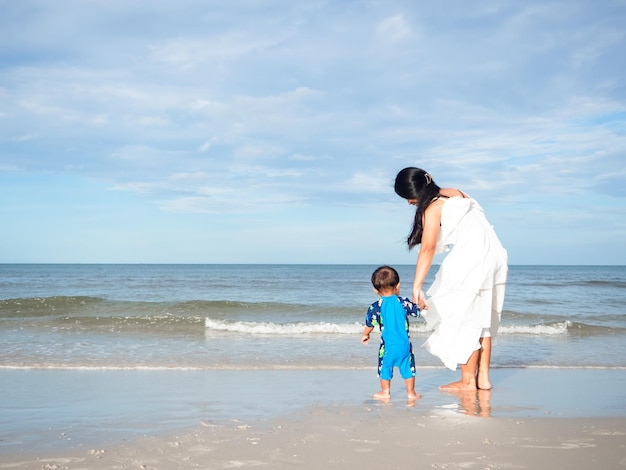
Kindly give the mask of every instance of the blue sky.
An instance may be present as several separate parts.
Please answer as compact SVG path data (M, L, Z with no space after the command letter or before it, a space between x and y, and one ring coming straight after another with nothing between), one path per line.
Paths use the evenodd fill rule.
M404 243L414 210L392 192L395 173L406 165L427 168L440 186L459 187L478 199L509 252L510 264L626 264L626 4L625 0L501 1L332 1L244 0L238 1L86 0L0 0L0 262L209 263L414 263L416 252L408 252Z

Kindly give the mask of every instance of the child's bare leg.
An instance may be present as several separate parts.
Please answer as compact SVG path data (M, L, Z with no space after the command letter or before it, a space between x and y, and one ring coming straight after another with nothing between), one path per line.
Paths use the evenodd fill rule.
M373 397L377 399L386 399L390 398L390 380L385 380L381 379L380 381L381 385L381 391L374 394Z
M490 364L492 341L491 337L484 337L480 339L481 348L479 353L479 357L477 377L477 385L479 389L486 390L490 390L492 387L489 376L489 372Z
M475 350L472 354L466 364L461 365L461 373L462 375L461 380L439 387L442 390L477 390L476 375L480 350Z
M415 377L412 377L408 379L405 379L405 383L406 387L407 397L412 400L416 400L421 398L421 395L416 393L415 390Z

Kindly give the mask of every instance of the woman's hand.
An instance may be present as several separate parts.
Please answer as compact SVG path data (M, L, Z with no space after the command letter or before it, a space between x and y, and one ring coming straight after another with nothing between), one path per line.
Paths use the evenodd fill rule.
M415 286L413 290L413 302L416 303L420 310L426 310L428 309L428 305L426 301L426 296L421 287Z

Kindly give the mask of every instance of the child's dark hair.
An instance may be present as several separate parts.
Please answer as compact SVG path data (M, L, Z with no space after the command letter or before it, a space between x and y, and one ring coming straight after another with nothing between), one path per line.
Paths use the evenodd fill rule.
M372 284L377 291L385 291L390 289L394 289L400 282L400 278L398 272L393 268L389 266L385 265L376 269L373 273L371 279Z
M396 193L401 197L408 200L416 200L417 204L413 226L411 231L407 238L407 242L409 249L421 243L423 228L423 218L425 209L430 205L433 200L440 196L440 187L436 185L430 174L422 169L414 167L406 167L397 174L394 187Z

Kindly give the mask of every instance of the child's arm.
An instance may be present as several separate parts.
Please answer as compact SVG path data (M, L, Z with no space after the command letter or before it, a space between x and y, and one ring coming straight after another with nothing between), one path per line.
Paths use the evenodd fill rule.
M361 341L362 344L367 344L370 338L370 334L374 328L372 327L365 326L362 336Z
M370 338L370 334L377 325L380 327L379 318L381 302L379 298L379 301L374 302L368 309L365 322L365 326L361 340L362 344L367 344Z
M400 297L401 302L406 311L407 315L409 315L415 317L419 317L421 314L420 310L417 304L412 302L407 298L404 298Z

